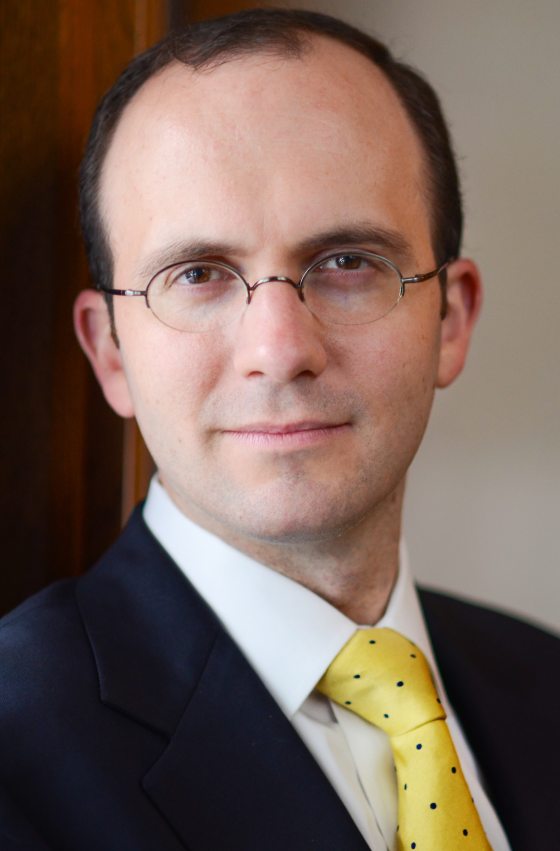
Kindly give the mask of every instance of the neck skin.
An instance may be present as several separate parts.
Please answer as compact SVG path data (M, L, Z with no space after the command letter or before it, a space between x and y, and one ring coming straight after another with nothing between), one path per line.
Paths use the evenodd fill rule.
M372 513L362 518L350 527L319 539L293 542L278 542L243 536L218 522L192 505L184 506L161 478L166 491L181 511L195 523L220 538L229 545L313 591L358 624L373 625L382 617L397 577L401 519L404 490L404 481L399 484Z

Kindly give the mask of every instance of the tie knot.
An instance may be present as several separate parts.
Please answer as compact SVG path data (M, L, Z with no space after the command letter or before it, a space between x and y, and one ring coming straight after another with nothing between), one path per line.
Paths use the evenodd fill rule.
M317 689L331 699L382 729L390 736L398 736L429 722L446 717L435 688L430 668L421 650L412 642L399 633L389 628L375 628L366 630L359 630L342 649L317 685Z

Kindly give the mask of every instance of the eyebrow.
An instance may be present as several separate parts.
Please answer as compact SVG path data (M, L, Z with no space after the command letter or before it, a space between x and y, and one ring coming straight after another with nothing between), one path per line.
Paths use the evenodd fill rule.
M150 255L140 268L138 274L142 278L150 278L166 267L185 260L195 260L209 256L222 257L236 253L239 249L232 244L207 240L181 240L173 242Z
M412 247L408 240L397 231L375 226L367 222L356 222L313 234L297 243L289 252L295 256L299 255L308 256L320 250L332 248L365 245L388 255L389 259L399 260L408 259L412 256ZM229 243L200 239L175 241L150 255L140 267L138 274L141 279L149 279L166 267L185 260L194 260L211 257L221 258L245 253L239 246Z
M373 225L367 222L346 223L343 227L320 232L300 242L297 247L297 251L301 253L309 253L320 249L341 247L345 245L356 246L362 244L375 247L399 258L407 258L412 255L412 247L408 240L401 234L395 231Z

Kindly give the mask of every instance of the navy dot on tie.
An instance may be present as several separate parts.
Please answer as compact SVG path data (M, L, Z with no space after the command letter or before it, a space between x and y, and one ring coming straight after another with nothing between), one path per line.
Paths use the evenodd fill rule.
M352 702L348 700L346 702L345 700L345 705L351 705Z
M376 644L376 640L369 640L369 644Z
M389 714L385 713L384 714L384 718L386 718L386 719L390 717Z
M396 684L397 687L401 687L404 686L404 682L401 680L402 681L398 681Z
M451 773L455 774L457 773L457 769L454 765L451 769Z
M409 786L405 783L403 787L405 791L406 791L408 787Z
M433 803L430 803L430 809L435 810L437 808L437 804L435 802L431 802Z
M356 679L361 678L361 675L359 674L355 674L354 677Z
M413 658L417 658L416 654L410 654L410 657Z
M439 698L435 699L437 700L438 704L441 704L441 700Z
M412 848L410 849L415 849L416 847L416 843L414 842L412 842L410 847Z
M422 748L422 744L420 743L416 745L416 749L419 750L423 749Z
M467 829L463 829L463 834L464 836L468 836L468 831Z

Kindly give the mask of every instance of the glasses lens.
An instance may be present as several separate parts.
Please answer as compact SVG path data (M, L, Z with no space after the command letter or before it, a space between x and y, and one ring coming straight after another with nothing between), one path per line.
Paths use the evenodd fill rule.
M151 281L147 292L149 306L160 321L177 330L193 332L205 332L222 326L238 317L246 300L246 289L242 279L235 271L224 265L218 263L194 261L175 265L160 272Z
M303 278L303 288L306 305L323 322L345 325L365 324L379 319L387 314L397 303L400 297L401 282L398 272L386 259L374 254L359 251L331 255L309 269Z

